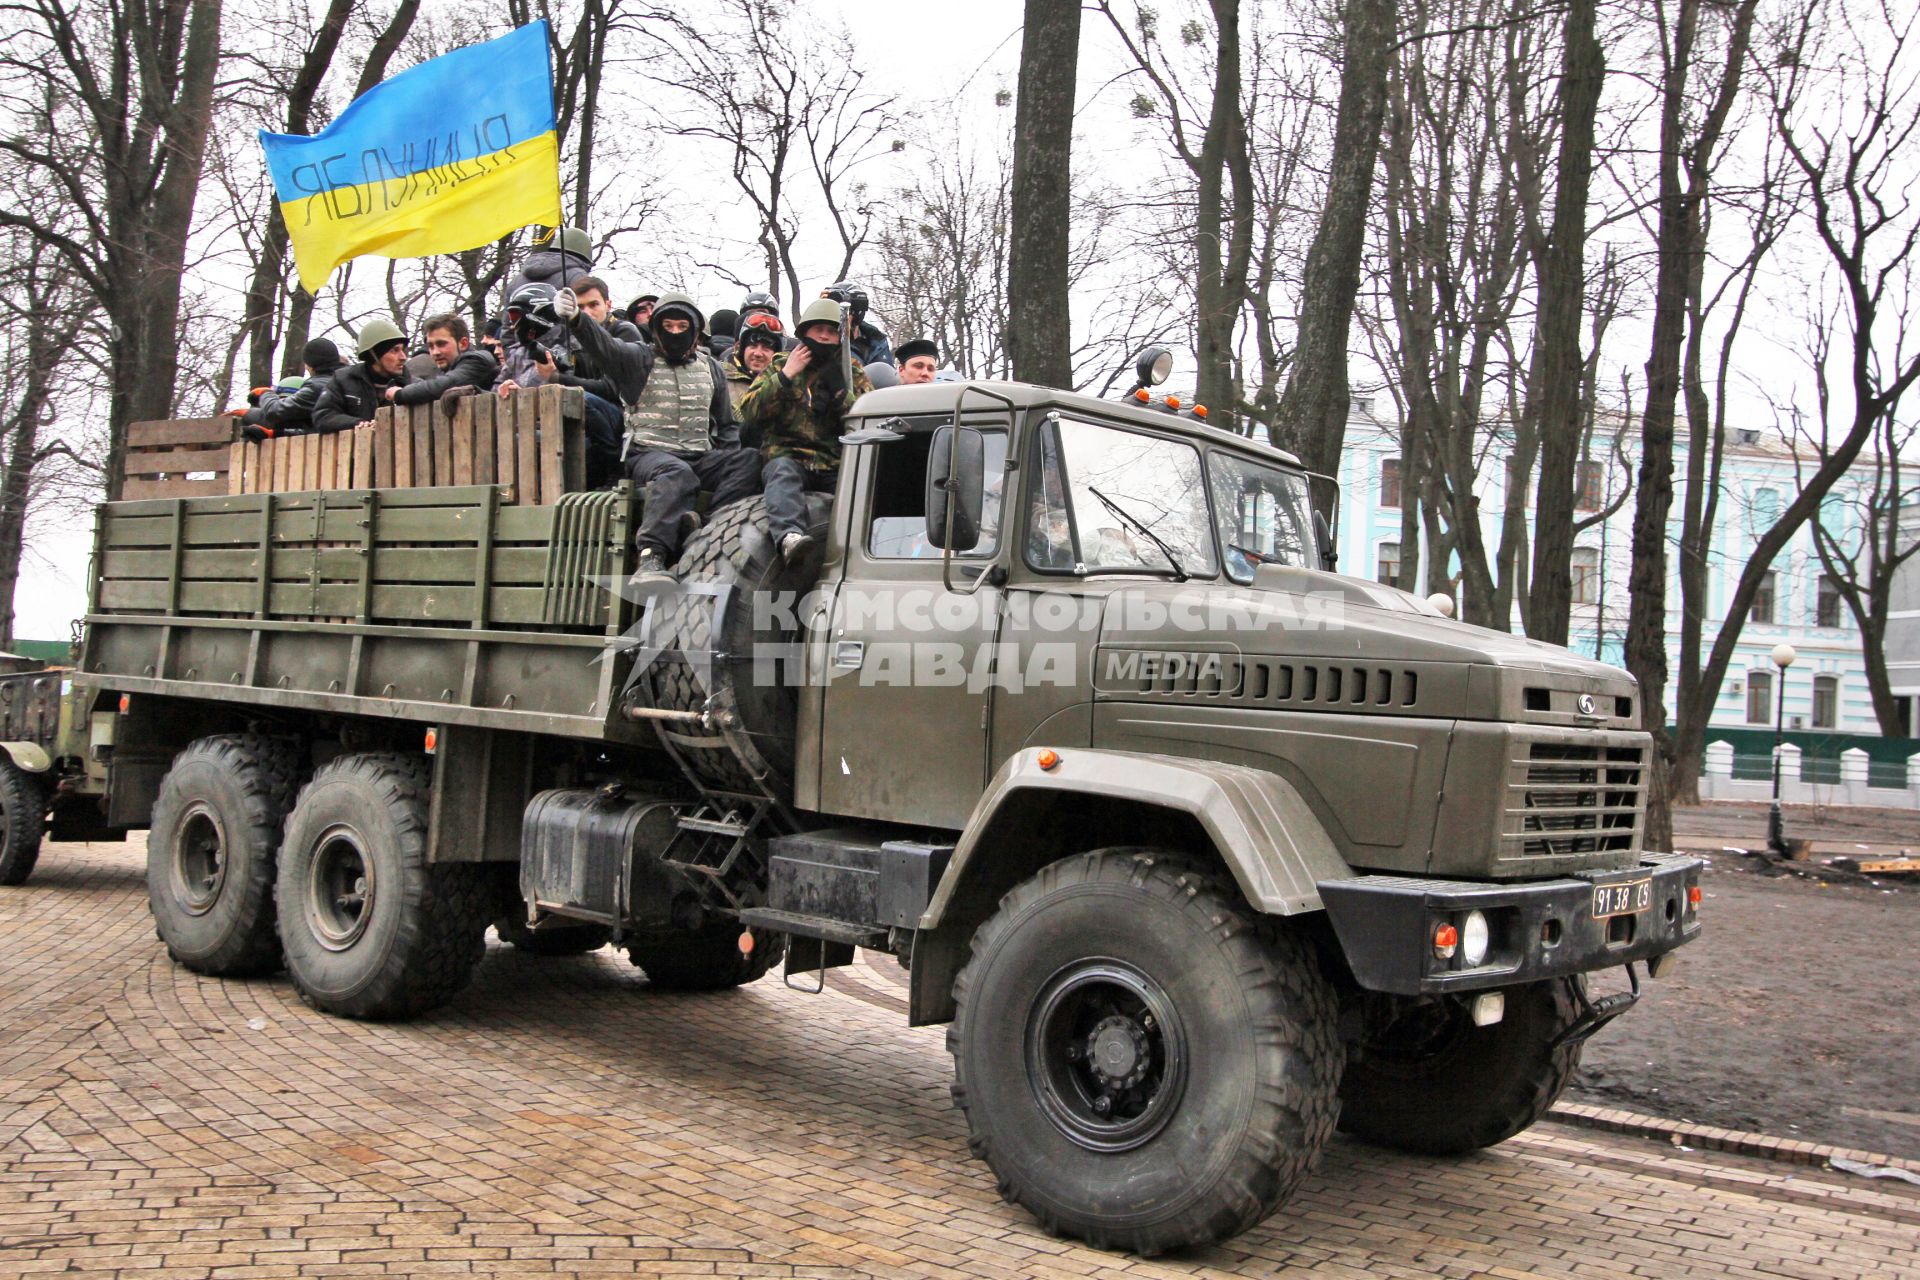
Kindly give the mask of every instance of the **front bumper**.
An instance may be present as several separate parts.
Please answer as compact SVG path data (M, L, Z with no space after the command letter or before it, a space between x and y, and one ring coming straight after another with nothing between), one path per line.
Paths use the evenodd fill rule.
M1466 882L1378 875L1321 881L1317 887L1351 970L1363 988L1392 994L1413 995L1479 990L1591 972L1657 957L1694 939L1701 932L1697 907L1693 901L1703 863L1697 858L1670 855L1647 857L1631 871L1588 871L1546 881L1515 883ZM1482 962L1468 966L1462 953L1444 960L1434 954L1433 933L1443 922L1459 925L1468 912L1478 910L1487 918L1492 938ZM1608 905L1635 908L1595 919L1596 888L1605 885L1617 890Z

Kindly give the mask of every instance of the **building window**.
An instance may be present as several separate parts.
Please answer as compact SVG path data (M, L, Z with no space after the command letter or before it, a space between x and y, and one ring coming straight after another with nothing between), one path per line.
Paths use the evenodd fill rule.
M1380 503L1383 508L1398 508L1402 506L1401 486L1400 457L1384 457L1380 464Z
M1398 586L1401 562L1400 545L1396 542L1387 542L1379 544L1377 581L1390 586Z
M1822 627L1842 627L1842 601L1838 582L1830 575L1822 574L1818 579L1816 609L1816 625Z
M1812 726L1817 729L1832 729L1837 727L1838 677L1830 675L1816 675L1813 682Z
M1571 602L1575 604L1597 604L1599 588L1599 553L1595 548L1573 548L1570 565L1571 577Z
M1575 493L1575 504L1577 509L1583 511L1597 511L1604 503L1605 466L1604 462L1583 460L1577 463Z
M1762 577L1751 604L1749 619L1753 623L1772 624L1775 620L1775 602L1776 572L1769 570Z
M1748 674L1747 697L1747 722L1755 724L1769 724L1773 716L1773 673L1759 669Z

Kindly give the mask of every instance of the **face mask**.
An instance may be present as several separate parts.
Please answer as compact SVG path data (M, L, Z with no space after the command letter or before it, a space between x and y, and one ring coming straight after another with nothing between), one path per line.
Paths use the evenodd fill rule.
M663 329L657 334L657 340L662 353L671 361L678 361L686 357L693 348L698 335L690 328L678 334L667 332Z
M810 336L802 336L799 340L809 351L812 363L821 365L838 363L839 343L829 343Z

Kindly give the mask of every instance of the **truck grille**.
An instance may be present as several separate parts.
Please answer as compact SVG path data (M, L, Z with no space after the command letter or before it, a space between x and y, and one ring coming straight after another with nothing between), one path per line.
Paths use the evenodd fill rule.
M1621 743L1614 734L1577 738L1515 741L1511 763L1503 838L1504 856L1532 858L1615 852L1630 853L1639 849L1645 801L1645 747L1638 743Z

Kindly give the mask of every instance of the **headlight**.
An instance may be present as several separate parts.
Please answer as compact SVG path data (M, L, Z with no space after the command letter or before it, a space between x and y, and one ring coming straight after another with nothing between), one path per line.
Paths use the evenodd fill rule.
M1468 912L1463 922L1461 930L1461 952L1467 967L1479 966L1485 959L1489 948L1490 932L1486 917L1478 910Z

